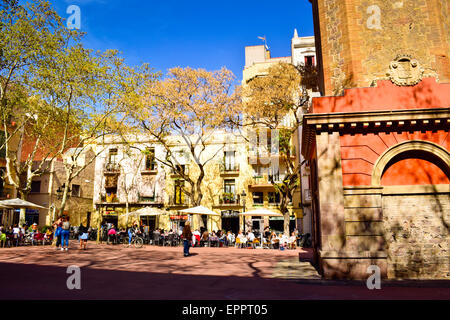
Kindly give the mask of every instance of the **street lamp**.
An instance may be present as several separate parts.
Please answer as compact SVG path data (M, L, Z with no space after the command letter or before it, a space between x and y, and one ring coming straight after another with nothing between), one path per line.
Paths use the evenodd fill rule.
M63 186L58 187L57 192L56 190L57 196L57 197L60 201L62 199L65 187L65 184L61 185ZM69 186L68 192L68 196L70 196L70 195L71 190Z
M245 212L246 199L247 193L246 195L245 190L243 190L241 194L242 201L243 207L243 212ZM245 216L243 216L244 226L244 231L245 233L246 225Z

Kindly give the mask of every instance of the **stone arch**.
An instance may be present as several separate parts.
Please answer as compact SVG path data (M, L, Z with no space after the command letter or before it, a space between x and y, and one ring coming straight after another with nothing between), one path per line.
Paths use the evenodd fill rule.
M419 140L413 140L400 143L386 150L378 159L373 167L372 178L372 186L380 186L383 173L393 164L401 160L411 158L417 158L431 162L440 168L446 176L450 179L450 153L443 147L432 142Z

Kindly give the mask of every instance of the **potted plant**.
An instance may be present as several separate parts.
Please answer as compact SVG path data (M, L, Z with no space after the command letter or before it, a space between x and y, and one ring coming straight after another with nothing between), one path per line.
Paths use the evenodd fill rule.
M232 202L234 198L234 194L232 193L223 193L224 204L225 203L232 203Z

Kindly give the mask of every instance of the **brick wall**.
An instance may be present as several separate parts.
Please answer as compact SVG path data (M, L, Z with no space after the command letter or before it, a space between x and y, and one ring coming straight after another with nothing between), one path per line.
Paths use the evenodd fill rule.
M389 68L389 64L397 55L408 54L419 61L427 76L437 76L439 82L450 82L450 36L449 27L450 5L448 1L436 0L405 0L401 1L381 0L315 0L319 9L315 17L320 26L322 60L318 60L323 62L325 95L336 95L341 93L343 88L360 87L367 87L373 85L375 80L384 79Z

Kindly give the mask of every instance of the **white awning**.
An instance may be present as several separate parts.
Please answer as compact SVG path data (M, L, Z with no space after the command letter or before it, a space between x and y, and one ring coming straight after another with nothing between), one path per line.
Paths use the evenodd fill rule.
M240 215L245 216L263 216L278 217L282 217L284 216L280 213L269 210L264 208L260 208L260 209L251 210L246 212L240 213Z
M32 209L34 208L49 209L42 206L35 204L31 202L16 198L17 199L12 199L0 201L0 205L6 206L12 208L19 209L24 208L28 208Z
M196 207L195 207L187 209L179 210L179 212L184 213L191 214L210 215L215 215L220 216L220 214L213 211L203 206L198 206Z
M127 215L149 216L157 216L162 215L167 213L167 212L158 208L152 207L145 207L129 213Z

